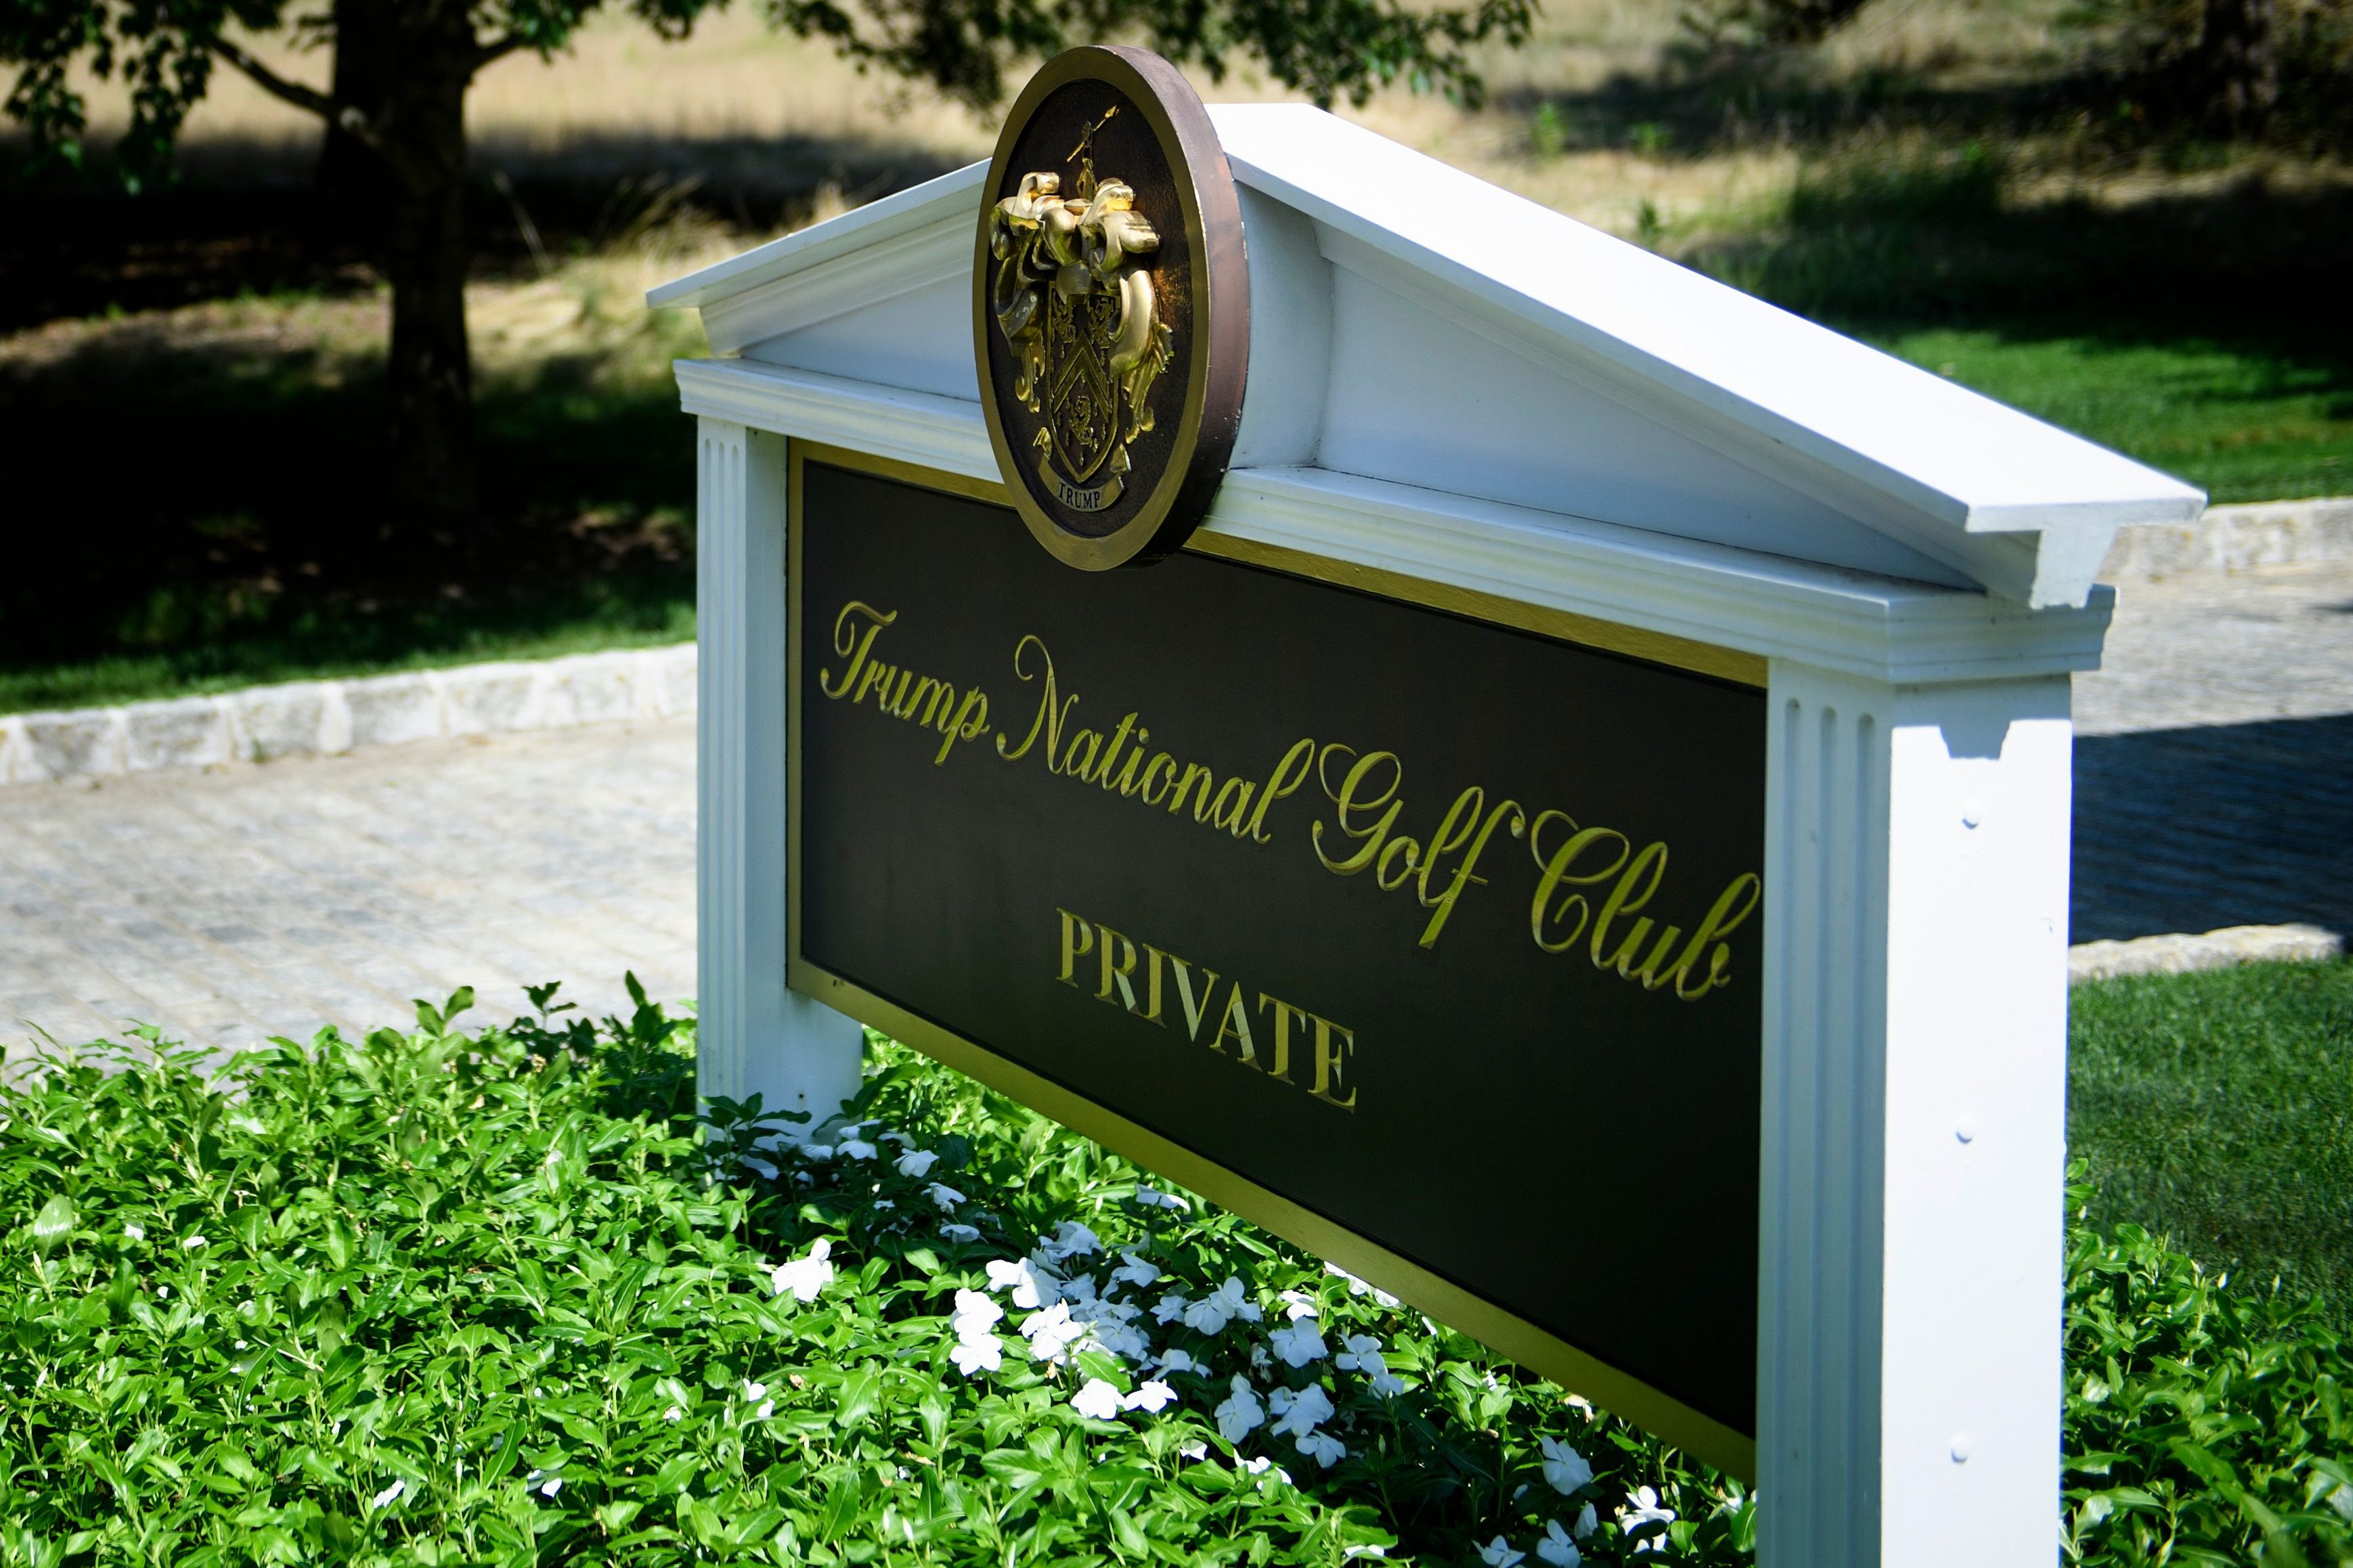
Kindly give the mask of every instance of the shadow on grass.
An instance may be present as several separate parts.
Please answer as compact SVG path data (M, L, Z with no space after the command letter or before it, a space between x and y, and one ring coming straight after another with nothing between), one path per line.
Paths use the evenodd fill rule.
M667 386L599 386L589 363L559 360L480 388L477 428L487 520L465 550L427 545L381 506L383 404L375 356L269 346L267 325L195 346L107 340L0 380L0 419L40 474L71 477L23 505L10 572L0 575L0 709L74 705L335 673L684 638L692 636L691 434Z

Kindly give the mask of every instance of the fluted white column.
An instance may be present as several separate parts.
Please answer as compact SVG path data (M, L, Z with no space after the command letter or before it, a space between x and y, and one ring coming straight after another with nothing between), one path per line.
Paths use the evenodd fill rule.
M784 437L704 417L698 441L698 915L699 1092L705 1098L761 1096L767 1110L809 1111L814 1127L857 1089L863 1035L852 1019L786 989L786 584L787 487Z
M1760 1563L1766 1568L1908 1568L2051 1564L2057 1552L2067 900L2072 737L2066 678L1902 688L1777 661L1771 677L1759 1345Z

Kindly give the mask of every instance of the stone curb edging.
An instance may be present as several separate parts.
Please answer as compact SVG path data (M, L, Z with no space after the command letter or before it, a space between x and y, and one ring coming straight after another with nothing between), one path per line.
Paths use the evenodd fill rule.
M2120 529L2097 574L2102 582L2146 581L2195 570L2241 571L2269 565L2353 557L2353 496L2274 502L2231 504L2209 508L2196 522L2185 525L2149 525Z
M2260 962L2327 962L2344 955L2344 941L2337 933L2309 924L2225 927L2200 934L2167 934L2124 941L2098 941L2073 946L2069 952L2070 984L2138 974L2172 974Z
M0 716L0 786L346 752L361 746L691 715L696 704L696 645L690 642L649 648L576 655L538 661L494 662L342 680L313 680L258 687L216 696Z

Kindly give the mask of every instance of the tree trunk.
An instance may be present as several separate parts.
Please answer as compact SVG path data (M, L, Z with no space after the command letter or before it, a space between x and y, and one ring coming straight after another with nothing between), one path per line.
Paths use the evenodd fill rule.
M329 121L314 173L314 188L323 223L337 238L358 244L372 256L381 256L391 175L383 157L353 130ZM396 44L391 0L334 0L332 11L334 45L330 96L336 104L355 107L372 124L384 119Z
M2233 136L2261 133L2277 100L2279 79L2275 26L2276 0L2204 0L2199 51L2212 113L2221 129Z
M470 370L463 294L470 259L464 227L464 97L477 64L476 40L462 0L411 0L400 6L383 114L375 125L389 173L383 263L392 289L392 323L386 370L391 492L406 512L438 542L471 544L477 501L470 412Z

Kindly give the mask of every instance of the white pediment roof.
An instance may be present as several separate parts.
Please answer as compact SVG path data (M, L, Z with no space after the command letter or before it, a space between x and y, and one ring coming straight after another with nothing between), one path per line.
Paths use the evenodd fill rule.
M1252 292L1252 365L1229 494L1314 483L1409 487L1538 525L1547 517L1594 522L1891 579L1981 590L2023 607L2082 605L2116 526L2192 520L2204 497L2168 477L1322 111L1296 105L1225 105L1210 110L1242 193ZM969 271L985 165L975 164L653 289L649 304L699 307L715 352L797 383L778 395L868 398L909 430L924 429L940 466L990 472L971 350Z

